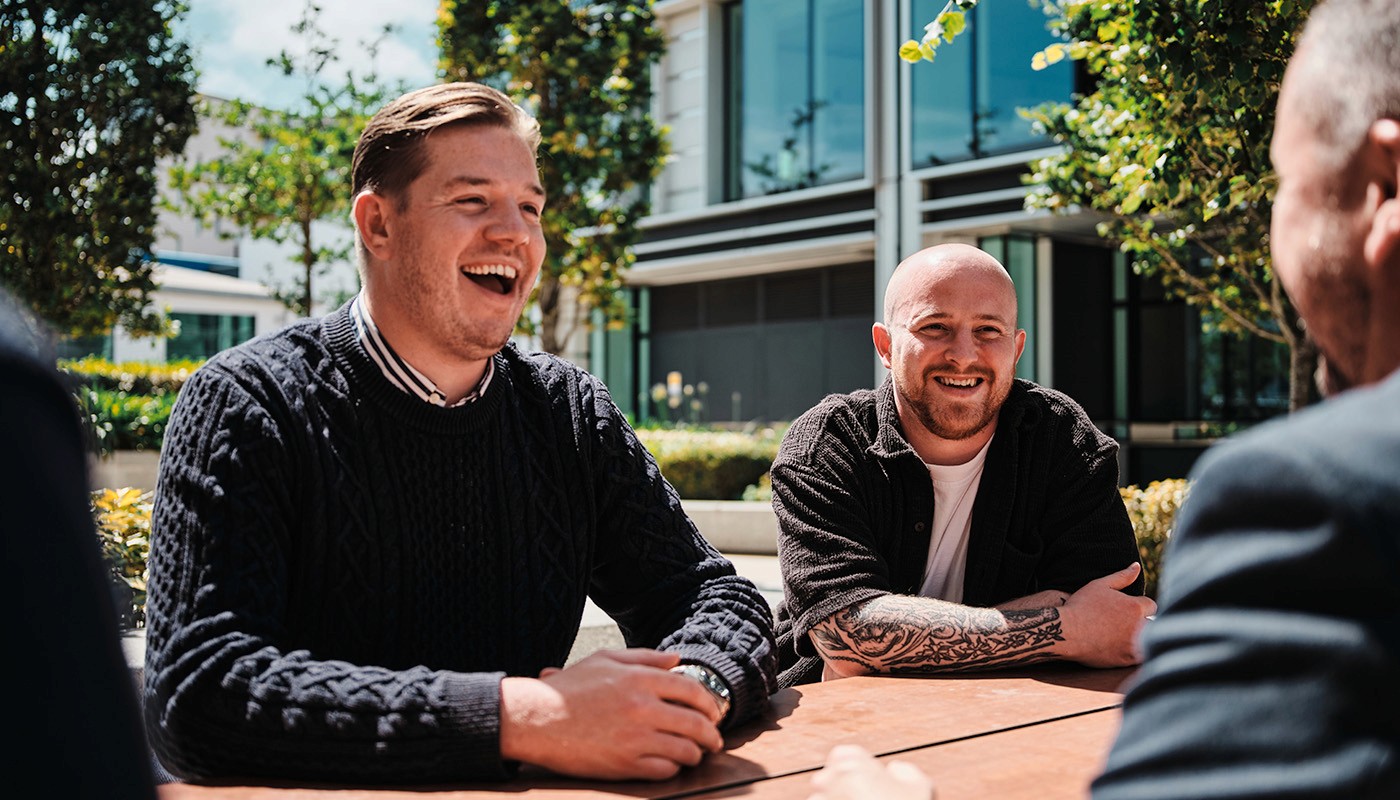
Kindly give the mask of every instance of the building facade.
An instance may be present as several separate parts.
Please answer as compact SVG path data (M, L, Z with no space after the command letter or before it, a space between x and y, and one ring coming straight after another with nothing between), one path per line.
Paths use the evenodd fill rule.
M274 294L269 287L290 291L303 279L296 244L253 239L228 220L217 219L208 225L188 215L161 208L153 250L158 288L150 302L178 323L178 333L171 338L134 338L118 327L108 335L61 343L62 356L98 355L114 361L158 362L205 358L251 338L280 329L297 318ZM327 314L359 290L359 282L354 261L348 258L321 267L314 278L313 314ZM198 131L187 141L183 157L193 162L215 158L223 151L222 140L246 138L252 133L230 127L215 115L201 115ZM313 238L318 246L348 247L354 240L348 217L344 220L325 220L312 223ZM169 197L168 162L161 167L160 192ZM202 96L216 107L223 100Z
M1166 296L1155 279L1136 277L1117 251L1095 235L1095 218L1024 211L1026 162L1054 151L1017 110L1068 99L1086 83L1071 61L1034 72L1031 56L1052 42L1043 10L1022 0L985 0L969 15L967 32L939 49L936 62L906 65L897 58L898 43L918 36L938 5L906 0L659 0L653 9L670 42L656 84L655 112L671 132L673 158L652 190L654 207L631 274L633 319L624 331L593 334L593 365L625 409L640 418L676 415L663 401L666 378L697 388L696 416L720 422L791 420L826 394L874 386L885 378L869 340L890 274L903 257L927 245L956 241L979 245L999 258L1015 278L1028 345L1017 374L1071 394L1123 447L1123 474L1131 482L1184 475L1194 458L1218 433L1287 409L1287 355L1276 348L1203 331L1198 311Z

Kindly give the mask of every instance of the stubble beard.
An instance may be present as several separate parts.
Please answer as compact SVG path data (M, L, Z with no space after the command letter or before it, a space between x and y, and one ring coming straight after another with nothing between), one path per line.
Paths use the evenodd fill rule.
M932 375L925 375L923 385L919 387L915 395L897 382L896 388L922 425L930 434L949 441L962 441L979 434L994 422L1010 390L1009 382L1003 385L993 383L991 375L980 375L991 387L986 399L978 406L930 399L934 391L925 391L925 387L935 382Z
M471 313L471 309L447 303L445 297L456 297L456 285L436 289L429 273L431 269L417 249L412 248L402 263L411 274L398 277L403 304L412 311L412 317L432 331L433 339L440 348L464 360L473 361L490 358L500 351L508 342L519 316L519 310L509 322L478 318ZM459 273L454 273L453 280L470 280Z
M1349 239L1343 221L1329 214L1316 248L1310 249L1309 264L1295 266L1297 281L1307 285L1296 287L1305 291L1307 314L1295 298L1294 302L1309 329L1318 353L1318 363L1314 380L1321 395L1329 398L1358 384L1367 359L1366 332L1370 329L1371 315L1368 286L1357 276L1360 245Z

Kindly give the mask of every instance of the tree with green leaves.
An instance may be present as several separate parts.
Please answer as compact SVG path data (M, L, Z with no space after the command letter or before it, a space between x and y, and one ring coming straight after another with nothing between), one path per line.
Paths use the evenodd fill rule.
M1109 4L1084 0L1060 0L1052 27L1069 41L1066 52L1084 61L1098 88L1070 104L1049 104L1030 114L1066 150L1032 164L1030 207L1064 211L1090 209L1105 215L1099 234L1119 243L1139 273L1157 275L1168 289L1200 309L1206 326L1285 345L1290 351L1290 408L1295 410L1311 401L1317 351L1273 272L1269 248L1269 221L1277 183L1269 156L1279 86L1298 31L1315 0L1275 0L1244 5L1230 0L1143 0Z
M180 2L116 3L66 2L59 0L6 0L0 4L0 148L6 164L0 182L0 283L61 333L76 336L107 334L116 323L135 335L168 333L169 321L150 307L149 296L155 289L150 251L155 237L158 160L179 152L194 129L193 86L194 72L187 46L173 37L172 22L185 10Z
M231 131L218 139L223 152L207 160L183 161L172 166L166 207L210 224L219 219L231 221L240 229L235 233L295 246L292 260L301 267L302 277L293 286L270 285L274 295L297 314L310 315L315 297L312 282L332 266L349 262L352 239L345 237L328 242L318 239L312 223L344 220L348 214L351 160L358 136L373 110L385 100L387 93L372 75L358 76L348 69L337 80L329 73L337 63L336 42L319 25L321 8L309 2L293 32L305 39L308 52L300 57L285 51L267 63L285 75L302 77L305 86L295 109L268 109L240 100L203 99L200 114ZM365 44L371 62L379 41Z
M1098 232L1119 244L1140 274L1157 275L1168 289L1202 311L1205 326L1284 345L1290 352L1290 409L1310 403L1317 352L1272 270L1268 246L1269 222L1276 182L1268 155L1279 85L1297 33L1316 0L1272 0L1248 5L1222 0L1131 0L1114 4L1085 0L1039 0L1055 13L1050 28L1061 37L1036 55L1030 67L1038 69L1067 57L1081 59L1096 82L1096 91L1069 104L1051 104L1029 112L1029 117L1067 149L1033 164L1027 206L1075 214L1088 209L1106 216ZM907 61L933 60L939 44L953 39L964 27L963 13L977 5L978 0L950 0L919 41L906 41L899 53Z
M442 69L450 80L475 80L504 90L538 119L542 134L540 172L548 197L542 224L550 247L533 298L537 322L527 314L521 329L538 336L542 349L559 354L591 309L601 309L608 321L624 320L623 272L635 261L630 249L641 237L636 223L651 210L645 187L659 174L668 150L663 132L649 113L651 70L664 52L664 35L654 26L649 2L578 2L567 0L442 0L439 18Z

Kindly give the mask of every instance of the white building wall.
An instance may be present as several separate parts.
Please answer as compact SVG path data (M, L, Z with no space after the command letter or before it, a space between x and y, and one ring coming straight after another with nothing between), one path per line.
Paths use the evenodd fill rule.
M250 316L254 317L254 336L277 331L293 320L294 316L279 302L268 296L266 288L257 283L201 271L162 265L157 267L157 281L161 287L152 295L152 305L166 313L178 313ZM113 333L113 362L128 361L161 362L166 360L166 339L153 337L133 338L119 326Z
M710 20L718 13L709 0L663 0L655 5L654 11L658 24L667 33L668 49L659 66L657 101L658 120L670 130L671 158L653 188L653 215L703 209L710 198L711 167L718 159L709 157L712 120L706 111L712 86L721 82L722 64L712 61L712 53L718 52L711 39L719 35L718 25L711 27Z
M238 256L237 228L230 223L219 221L208 227L191 217L162 210L159 216L154 247L156 251L195 253L229 258ZM222 148L219 140L235 138L245 134L217 120L200 116L198 128L186 143L184 155L192 161L213 158ZM167 158L158 167L158 185L162 197L170 197L169 170L175 160ZM223 102L213 98L205 98L213 102ZM234 238L226 238L223 233L231 234Z

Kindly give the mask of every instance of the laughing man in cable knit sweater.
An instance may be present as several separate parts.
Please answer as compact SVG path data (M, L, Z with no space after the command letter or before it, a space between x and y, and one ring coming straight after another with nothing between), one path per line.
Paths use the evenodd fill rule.
M184 387L163 450L153 529L145 706L148 734L163 764L183 779L419 783L508 778L522 761L578 777L665 778L722 746L720 731L760 713L775 685L771 616L763 597L702 539L599 380L555 357L522 352L507 342L545 257L540 218L546 198L535 167L538 125L498 91L460 82L412 92L390 103L371 120L356 150L353 169L354 215L364 291L338 311L245 344L210 360ZM588 596L616 619L631 649L600 652L563 669Z

